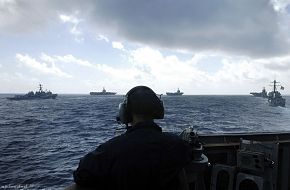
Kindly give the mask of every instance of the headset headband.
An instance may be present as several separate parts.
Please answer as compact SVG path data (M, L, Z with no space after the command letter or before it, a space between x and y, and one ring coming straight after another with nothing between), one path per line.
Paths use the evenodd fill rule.
M119 104L119 119L121 123L126 124L132 122L132 113L145 115L149 115L154 119L163 119L164 117L164 109L162 100L157 96L153 90L146 86L137 86L133 88L126 94L124 102Z

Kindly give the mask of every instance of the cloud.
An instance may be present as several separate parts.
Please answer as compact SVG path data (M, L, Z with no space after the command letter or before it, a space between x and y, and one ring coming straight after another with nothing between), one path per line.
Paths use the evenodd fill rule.
M160 47L179 49L188 49L194 51L216 51L232 53L239 55L246 55L256 57L271 56L289 52L289 43L285 40L288 36L280 29L278 13L274 9L272 4L267 0L259 0L255 1L249 0L237 0L235 1L223 0L215 2L209 0L205 1L189 1L185 0L177 1L168 1L158 0L153 2L143 1L128 2L124 0L116 1L108 0L106 1L99 1L95 4L94 17L95 24L100 28L107 29L107 32L112 31L117 35L130 40Z
M278 0L271 0L271 4L272 3L275 10L279 12L283 12L286 11L287 7L289 6L290 2L289 0L282 0L284 1Z
M97 37L97 40L101 41L104 40L105 42L109 42L109 41L108 37L105 36L101 34L100 33Z
M108 78L116 78L119 80L123 80L123 82L129 80L133 80L135 76L139 74L139 71L134 68L117 68L119 69L103 64L93 63L76 57L72 55L66 55L62 56L58 55L50 56L44 53L41 55L41 59L54 65L57 63L61 64L63 63L70 64L66 66L69 67L73 67L76 65L83 66L81 67L87 68L91 71L98 71L106 74ZM125 75L123 74L126 73Z
M73 0L69 1L63 0L54 1L46 0L39 1L31 0L0 0L0 34L8 34L21 35L37 31L41 31L52 25L52 26L60 20L59 15L72 15L76 14L79 10L83 10L85 12L90 10L91 3L86 4L81 1L77 0ZM71 32L76 32L73 27Z
M255 64L260 64L264 66L264 68L266 68L273 71L281 73L286 72L288 72L290 69L290 57L289 55L287 56L279 57L275 57L267 59L259 59L255 61L257 63Z
M124 50L124 45L120 42L114 42L116 41L112 42L112 47L116 49Z
M198 65L203 63L205 60L210 62L210 54L205 53L195 54L192 58L180 60L176 55L166 55L159 51L148 47L144 48L139 48L130 52L132 66L137 69L139 73L139 80L150 86L157 88L161 93L170 90L174 91L179 87L187 94L244 94L254 89L259 89L267 84L276 77L283 81L287 79L287 72L277 72L277 65L275 66L276 70L275 70L266 66L275 59L253 59L236 56L220 56L221 65L215 72L211 72L199 69ZM283 58L276 58L276 64ZM290 59L284 56L285 61Z
M82 20L78 18L77 17L78 12L76 12L75 15L68 15L60 14L59 17L62 22L71 24L72 25L70 31L70 33L74 36L76 41L78 42L82 42L84 40L83 35L83 33L79 27L79 23L83 21Z
M227 0L213 1L209 0L199 1L190 1L186 0L174 1L165 1L161 0L149 1L132 1L120 0L116 1L112 0L101 1L89 0L85 1L75 0L68 1L62 0L55 1L45 0L41 1L25 0L1 0L0 5L0 29L1 33L23 33L31 31L39 30L59 19L59 14L64 22L72 24L71 33L77 36L81 36L82 31L78 28L79 20L73 17L76 12L79 17L85 19L82 23L95 32L113 36L115 39L140 43L152 46L195 52L211 51L218 52L255 57L270 57L285 54L289 52L289 28L287 27L289 14L287 10L289 6L289 1L267 0L237 0L233 1ZM283 23L280 19L284 19Z
M167 91L175 91L178 87L187 94L244 94L255 89L260 90L261 87L268 85L269 82L278 76L277 80L283 81L287 81L288 76L287 71L281 72L275 63L286 63L290 61L290 57L282 57L270 59L253 59L242 57L220 56L219 58L221 63L216 72L210 72L205 69L201 70L198 66L211 59L210 55L206 53L198 53L191 57L180 59L176 55L162 52L156 49L148 47L143 47L132 50L123 51L123 55L127 58L127 63L121 67L111 66L105 64L95 63L89 61L72 55L50 55L42 53L40 57L40 61L27 55L17 54L16 57L19 62L35 71L61 77L75 76L66 81L75 84L72 88L76 93L78 88L84 91L88 88L100 88L104 86L113 89L119 93L124 93L135 85L146 85L152 87L158 93L164 93ZM72 75L69 75L55 66L57 65L65 69ZM286 85L286 90L290 87ZM216 56L212 56L216 60ZM268 66L272 63L272 67Z
M43 29L50 21L52 19L56 17L55 11L53 7L49 2L45 1L33 1L17 0L19 1L13 0L0 0L0 29L1 33L16 34L21 34L34 31Z
M77 58L72 55L66 55L64 56L59 56L49 57L52 59L56 61L64 62L65 63L70 63L77 64L77 65L89 67L93 68L96 66L88 61L80 59Z
M33 58L32 58L28 55L16 54L16 57L17 61L29 68L30 68L35 71L42 73L48 74L56 76L61 77L71 78L72 76L60 70L55 64L52 60L47 57L44 56L44 61L47 61L42 63Z
M206 72L198 70L195 65L202 56L196 56L190 59L182 61L175 55L171 55L165 56L158 50L147 47L143 48L139 48L135 50L130 52L131 58L131 62L134 68L136 68L139 72L139 80L148 85L157 88L162 92L164 92L169 89L176 90L177 87L182 87L188 91L193 84L205 83L210 79Z

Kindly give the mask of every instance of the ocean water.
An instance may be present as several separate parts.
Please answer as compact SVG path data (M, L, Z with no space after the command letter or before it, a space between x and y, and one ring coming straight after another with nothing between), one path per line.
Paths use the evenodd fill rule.
M56 100L10 101L5 98L9 95L0 95L0 189L62 189L72 183L72 173L76 168L80 158L88 152L93 150L101 143L115 136L123 128L115 120L118 110L118 104L123 101L123 96L113 96L105 97L82 95L59 95ZM286 108L268 106L266 99L247 96L192 96L170 97L162 97L165 107L165 119L157 121L164 131L178 133L188 127L193 127L201 134L215 133L264 132L290 131L290 97L286 97Z

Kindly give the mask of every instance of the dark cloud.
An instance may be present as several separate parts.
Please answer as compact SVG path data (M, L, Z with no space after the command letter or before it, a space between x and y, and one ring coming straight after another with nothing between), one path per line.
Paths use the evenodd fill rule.
M109 33L124 39L140 43L173 49L186 49L192 51L217 51L249 56L254 57L267 57L285 54L289 52L289 45L279 26L279 20L278 13L274 11L273 7L269 0L177 0L146 0L142 1L134 0L73 0L69 1L61 0L20 0L5 6L0 4L0 22L1 20L0 29L3 31L8 28L12 31L19 31L32 30L36 28L41 27L48 23L60 13L68 13L79 11L79 15L87 21L98 32ZM9 10L15 10L13 15Z
M103 28L113 31L117 34L134 41L168 48L185 49L196 51L208 50L221 51L257 57L261 57L277 55L288 52L288 45L285 41L285 36L282 35L278 25L278 17L272 6L268 0L213 0L205 0L201 1L195 0L191 1L187 0L158 0L138 1L120 0L116 1L112 0L102 0L95 4L94 19L99 28Z

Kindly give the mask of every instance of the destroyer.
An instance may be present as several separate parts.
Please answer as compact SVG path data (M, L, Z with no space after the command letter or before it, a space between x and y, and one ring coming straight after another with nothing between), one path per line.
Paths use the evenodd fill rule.
M31 91L24 95L16 95L13 97L9 97L6 99L13 100L27 100L44 99L55 99L57 96L57 94L53 94L52 92L48 91L43 91L42 85L40 83L39 88L39 90L34 93L35 92Z
M103 86L103 90L100 92L90 92L90 95L114 95L117 93L115 92L107 92Z
M178 87L178 90L175 92L166 92L166 95L171 96L179 96L183 95L183 92L180 91Z
M275 80L271 83L273 83L273 91L271 92L269 92L268 97L268 101L270 106L278 106L285 107L286 100L282 97L281 93L277 90L277 86L281 86L281 90L284 90L284 87L280 85L278 85L276 84L280 82L278 82Z

